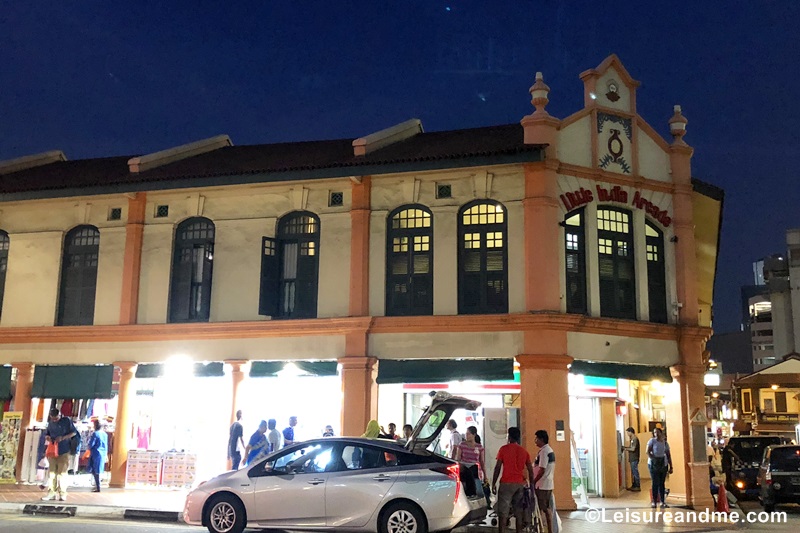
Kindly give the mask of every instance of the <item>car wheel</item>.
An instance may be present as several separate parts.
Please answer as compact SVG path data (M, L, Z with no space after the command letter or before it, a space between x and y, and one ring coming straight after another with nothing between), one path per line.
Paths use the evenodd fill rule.
M220 495L213 498L209 504L206 513L205 522L210 533L241 533L245 527L245 522L244 509L240 501L232 495Z
M409 503L402 502L398 502L387 507L381 515L379 526L379 533L427 533L427 522L422 512L415 506Z

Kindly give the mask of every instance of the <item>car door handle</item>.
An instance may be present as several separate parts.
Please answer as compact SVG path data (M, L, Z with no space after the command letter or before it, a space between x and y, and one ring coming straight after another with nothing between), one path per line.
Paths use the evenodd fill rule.
M325 480L323 479L316 478L312 479L307 482L308 484L317 485L325 482Z
M372 478L374 480L383 482L382 481L392 480L391 479L393 478L390 476L381 474Z

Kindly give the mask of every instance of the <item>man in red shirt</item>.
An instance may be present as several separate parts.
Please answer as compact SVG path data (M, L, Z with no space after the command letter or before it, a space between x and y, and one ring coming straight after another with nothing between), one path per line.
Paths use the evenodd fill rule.
M516 427L509 427L508 432L508 444L502 446L498 452L492 482L492 492L497 495L497 501L495 509L498 515L498 521L499 533L505 533L509 514L513 509L516 520L516 528L518 533L522 532L524 526L521 502L525 485L524 470L528 470L528 480L534 479L533 470L530 455L520 444L520 430ZM500 486L498 492L497 485L498 476L500 479ZM499 476L502 468L502 477Z

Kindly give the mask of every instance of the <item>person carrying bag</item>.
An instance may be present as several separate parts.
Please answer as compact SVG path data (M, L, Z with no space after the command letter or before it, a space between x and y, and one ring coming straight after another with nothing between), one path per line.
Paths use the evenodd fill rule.
M653 431L653 437L647 443L648 466L652 481L652 490L651 507L656 508L660 500L662 509L669 507L665 501L666 493L665 483L667 474L673 472L673 467L669 445L666 441L662 428L655 428Z
M70 459L70 451L71 445L70 440L79 433L70 419L62 416L57 408L52 408L49 413L48 424L45 434L48 444L45 454L49 464L49 473L50 481L48 494L41 500L48 501L53 500L66 501L66 492L68 484L66 477Z

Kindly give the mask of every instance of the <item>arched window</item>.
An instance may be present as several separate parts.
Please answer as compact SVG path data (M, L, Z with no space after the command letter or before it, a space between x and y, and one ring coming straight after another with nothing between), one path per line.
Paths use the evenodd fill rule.
M320 220L314 213L302 211L287 214L281 218L278 224L277 238L262 237L262 263L259 314L280 318L316 318L317 312L320 231Z
M651 222L647 221L645 226L646 238L646 247L648 283L649 317L651 322L667 323L668 319L667 310L666 285L665 254L664 236L662 231L655 227Z
M201 322L209 320L211 299L213 260L215 235L215 226L208 218L195 217L186 220L179 224L176 231L173 259L169 313L169 321L173 323L180 322Z
M387 226L386 293L386 316L421 315L433 315L433 233L431 212L423 206L403 206L389 214Z
M2 316L2 309L4 294L4 290L7 268L10 240L7 232L0 230L0 316Z
M587 294L585 249L584 210L582 209L567 214L564 221L565 235L566 296L566 307L568 313L587 314Z
M479 200L467 204L459 211L458 220L459 257L458 288L458 306L460 314L508 313L507 232L506 210L503 205L497 202L486 200Z
M636 319L636 311L633 236L630 211L605 207L597 209L598 239L598 257L600 292L601 317Z
M75 228L68 232L64 241L57 325L93 325L95 302L100 233L97 228L93 226L83 225Z

